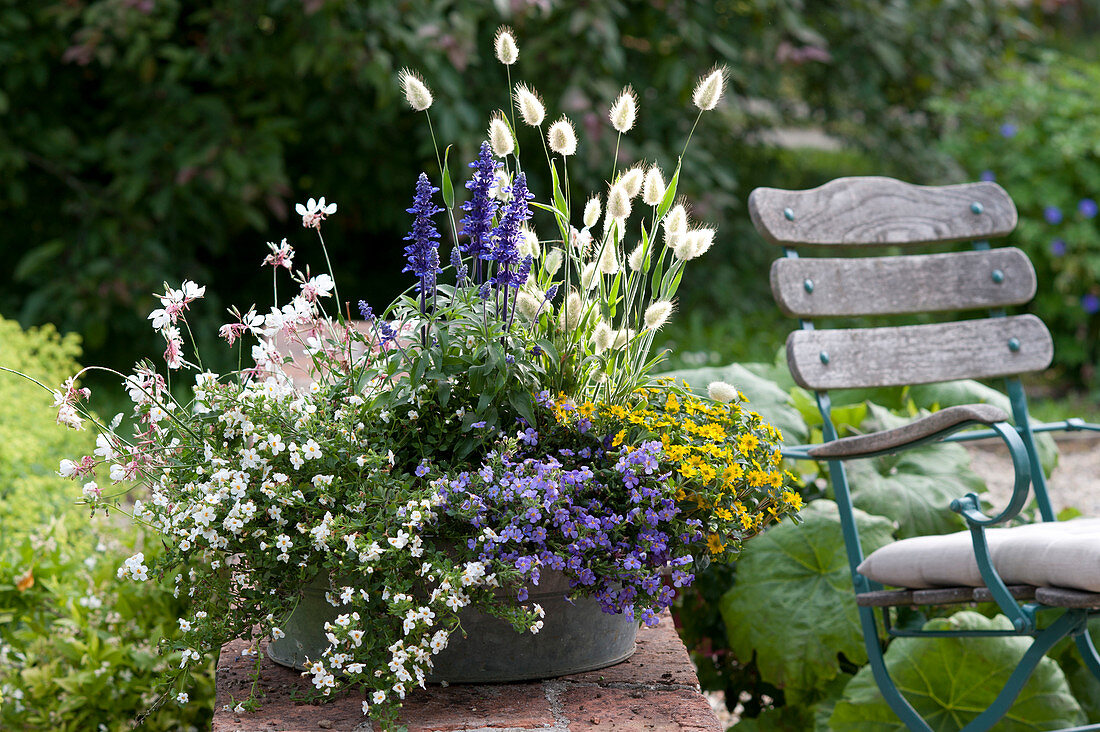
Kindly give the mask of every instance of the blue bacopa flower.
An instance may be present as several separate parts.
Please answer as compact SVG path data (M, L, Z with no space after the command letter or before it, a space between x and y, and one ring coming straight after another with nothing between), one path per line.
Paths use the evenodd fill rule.
M1100 312L1100 297L1093 293L1087 293L1081 297L1081 306L1085 312L1091 315Z
M1055 238L1050 243L1050 251L1053 256L1060 257L1066 253L1066 242L1060 238Z
M440 235L431 218L443 209L433 203L432 196L440 190L432 186L426 174L421 173L417 182L413 206L406 211L414 215L413 228L405 238L410 244L404 248L407 264L401 272L412 272L419 280L417 290L423 294L435 289L437 274L441 273L438 249Z
M996 177L993 171L989 170L985 170L980 173L980 181L991 182L996 180Z
M415 475L418 477L422 477L428 473L429 469L427 462L428 461L424 461L419 464L415 470Z
M1051 205L1044 208L1043 215L1047 223L1051 225L1056 225L1061 223L1063 219L1063 214L1059 207Z
M1015 124L1008 122L1010 123L1005 123L1000 126L1000 133L1003 137L1008 138L1014 137L1017 133L1017 127Z
M474 172L465 186L471 193L470 198L460 206L467 214L460 222L462 227L461 234L469 238L462 247L462 252L474 260L475 282L481 283L481 268L480 261L490 255L491 245L492 222L498 208L498 203L490 194L496 171L500 165L495 161L488 143L483 141L477 160L468 165Z
M1090 198L1082 198L1078 204L1078 211L1085 219L1091 219L1095 217L1100 210L1100 208L1095 200Z

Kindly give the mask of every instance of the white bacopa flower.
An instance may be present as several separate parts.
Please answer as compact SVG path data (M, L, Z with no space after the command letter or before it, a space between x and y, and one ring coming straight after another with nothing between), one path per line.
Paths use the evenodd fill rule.
M514 139L510 128L502 113L498 111L491 117L488 132L489 144L495 156L503 158L513 153L515 148Z
M714 381L709 384L708 389L708 394L710 398L718 402L727 403L739 399L740 395L736 387L726 382L720 381Z
M575 130L571 121L564 115L550 126L547 136L548 145L552 151L565 157L575 154L577 147L577 140Z
M667 322L673 310L673 305L671 301L667 300L661 300L651 304L645 311L643 320L647 330L657 330Z
M176 697L177 702L181 705L186 705L189 701L189 697L188 693L184 692L179 692Z
M621 174L618 185L623 188L631 199L635 198L641 191L644 179L644 173L640 166L636 166Z
M621 133L626 133L634 126L637 110L637 98L631 86L627 85L621 92L609 111L609 118L614 129Z
M652 165L646 173L643 184L642 195L643 200L647 205L655 207L659 205L665 194L666 186L660 170L657 165Z
M519 50L512 29L506 26L501 26L497 31L494 40L494 49L496 57L502 64L510 66L518 60Z
M433 100L432 94L420 76L415 72L406 68L399 73L399 82L407 102L414 111L424 111L431 107Z
M586 228L593 228L599 221L601 213L600 197L596 195L590 198L586 203L583 215L583 223Z
M631 196L621 181L612 186L608 194L607 211L607 216L614 219L624 219L630 216L631 210Z
M542 101L536 92L521 82L515 86L514 102L525 123L533 127L540 127L545 117L545 108Z
M713 109L719 102L725 87L725 67L716 67L706 76L700 79L693 92L692 101L700 110L705 111Z

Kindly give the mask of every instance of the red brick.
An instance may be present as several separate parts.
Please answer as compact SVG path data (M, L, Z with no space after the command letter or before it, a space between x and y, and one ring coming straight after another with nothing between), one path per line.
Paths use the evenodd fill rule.
M682 689L655 691L585 686L568 688L561 698L563 713L569 722L569 732L582 732L586 730L618 730L634 732L721 732L722 728L706 701L699 693Z
M679 639L671 617L667 611L660 615L660 623L652 628L639 628L637 639L637 652L626 661L607 668L561 677L564 681L604 684L632 683L652 686L663 685L687 686L694 688L698 686L697 673L683 644Z
M451 732L459 730L493 727L527 729L551 726L554 720L542 684L534 683L467 685L458 685L442 688L436 687L420 690L408 697L401 719L411 732Z

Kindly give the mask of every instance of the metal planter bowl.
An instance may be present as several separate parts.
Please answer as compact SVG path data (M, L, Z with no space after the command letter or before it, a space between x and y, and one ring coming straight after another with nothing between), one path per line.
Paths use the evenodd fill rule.
M506 622L473 610L463 610L460 621L468 636L453 635L447 648L433 658L435 667L427 681L455 683L505 682L548 678L597 669L621 662L634 653L637 624L624 616L604 613L595 599L579 598L570 603L564 598L569 590L568 580L560 571L543 571L539 586L530 588L528 603L539 603L545 610L544 626L538 634L518 633ZM306 669L306 659L317 660L328 645L323 628L325 622L333 620L338 613L325 600L326 582L316 581L304 589L304 596L283 628L286 637L268 644L267 654L276 663L301 670Z

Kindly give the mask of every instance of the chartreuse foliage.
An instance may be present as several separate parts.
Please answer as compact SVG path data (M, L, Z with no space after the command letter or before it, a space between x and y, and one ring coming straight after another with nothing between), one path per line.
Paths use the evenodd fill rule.
M850 600L853 591L836 503L823 499L812 502L801 514L805 523L778 525L747 544L738 567L738 582L720 601L731 648L738 658L750 659L754 652L762 677L782 686L789 701L814 701L820 690L840 675L838 653L857 665L867 660L859 629L856 607ZM893 524L887 519L857 511L857 520L866 550L871 551L892 542Z
M167 662L154 653L159 638L176 635L180 607L170 590L154 582L119 584L114 574L122 559L137 551L155 555L158 545L147 543L139 532L119 527L112 516L89 522L86 510L74 506L73 484L55 475L62 456L90 454L95 446L92 434L58 428L51 416L51 395L29 381L0 371L0 695L0 728L16 730L125 730L153 699L155 681ZM22 331L16 323L0 318L0 365L20 370L48 384L57 384L76 371L74 361L80 350L76 337L60 337L52 327ZM214 690L209 670L196 682L194 696L202 702L186 710L164 709L146 721L148 730L200 729L208 724Z
M900 690L934 730L959 730L993 702L1003 682L1019 663L1031 641L1023 637L947 638L932 639L900 638L893 641L885 654L886 665ZM998 724L997 729L1012 732L1027 730L1059 729L1085 723L1085 715L1071 693L1063 671L1053 659L1045 658L1040 663L1010 710ZM906 729L880 695L869 666L861 669L847 686L830 719L831 728L854 732L894 730L902 732ZM960 611L948 618L936 618L924 625L927 630L1006 630L1012 627L1002 615L991 619L972 611Z

